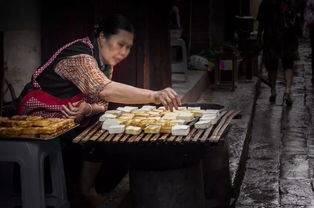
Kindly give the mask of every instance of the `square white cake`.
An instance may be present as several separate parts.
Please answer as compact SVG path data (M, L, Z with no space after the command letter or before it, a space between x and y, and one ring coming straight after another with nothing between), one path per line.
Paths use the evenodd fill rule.
M216 124L219 118L218 116L214 115L204 115L198 120L201 121L210 121L212 125L213 124Z
M121 121L114 119L107 119L109 120L105 120L102 125L102 129L104 130L108 130L110 127L111 126L116 125L120 125L121 123Z
M173 126L171 130L172 134L172 135L179 136L184 136L188 135L190 130L190 126L188 125L176 125L174 126Z
M109 119L113 119L117 118L117 115L106 113L104 114L103 115L99 117L99 121L104 121Z
M201 110L201 107L188 107L188 110Z
M123 133L125 129L125 125L113 125L109 127L108 130L109 134L116 134Z
M157 106L148 105L144 105L139 109L149 111L157 108L155 107Z
M185 120L183 121L189 122L193 120L194 118L194 117L193 113L187 112L181 112L183 113L179 113L176 119L181 120Z
M203 120L205 121L199 121L194 124L194 127L197 129L206 129L210 127L211 123L211 121L207 120Z

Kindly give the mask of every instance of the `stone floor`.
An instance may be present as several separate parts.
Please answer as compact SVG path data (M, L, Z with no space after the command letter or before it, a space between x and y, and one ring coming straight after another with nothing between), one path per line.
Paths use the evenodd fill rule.
M252 135L249 147L249 151L245 174L236 207L241 208L256 207L279 208L305 208L314 207L314 199L313 188L311 184L313 177L313 157L314 147L313 145L314 137L313 133L314 125L312 121L314 110L313 104L314 98L313 86L310 81L311 77L311 66L308 57L310 53L309 44L308 40L302 40L299 50L301 59L296 62L295 68L294 84L292 90L293 105L288 107L282 103L282 96L284 91L283 72L279 71L280 76L277 83L277 99L275 105L271 105L268 100L270 94L268 86L261 85L260 94L256 103L256 109L253 122Z

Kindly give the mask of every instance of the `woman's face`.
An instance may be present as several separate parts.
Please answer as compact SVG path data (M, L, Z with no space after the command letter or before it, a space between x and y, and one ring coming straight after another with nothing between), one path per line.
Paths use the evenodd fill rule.
M133 44L133 40L134 36L133 34L125 30L118 30L118 34L112 35L108 38L106 38L102 32L100 34L98 40L99 48L99 52L105 63L109 65L114 66L120 62L127 57Z

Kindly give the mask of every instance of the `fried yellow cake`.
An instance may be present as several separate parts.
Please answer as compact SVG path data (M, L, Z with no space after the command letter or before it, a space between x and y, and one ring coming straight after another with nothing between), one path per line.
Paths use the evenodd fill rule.
M23 116L17 115L9 118L5 117L0 117L0 136L5 137L33 138L49 138L59 134L65 130L74 127L75 123L73 119L59 118L48 118L46 119L42 117L38 116ZM43 137L40 136L43 135Z
M162 125L148 125L144 130L145 133L156 134L158 134L160 132L161 126Z
M140 127L134 126L127 126L125 129L125 133L128 134L135 135L139 135L141 133L142 129Z

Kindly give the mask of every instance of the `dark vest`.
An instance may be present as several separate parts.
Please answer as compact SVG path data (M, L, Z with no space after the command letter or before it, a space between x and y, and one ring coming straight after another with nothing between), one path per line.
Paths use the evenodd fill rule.
M100 65L98 47L97 42L93 41L94 50L87 45L82 42L75 43L62 51L50 65L38 76L36 80L40 85L42 90L47 93L59 98L63 99L70 98L81 92L70 80L65 80L58 75L54 70L56 65L63 59L68 58L66 57L82 54L93 55L96 60L99 67ZM20 95L18 99L19 101L23 97L30 91L33 89L32 82L29 82L24 88ZM106 65L99 69L107 76L110 66Z

